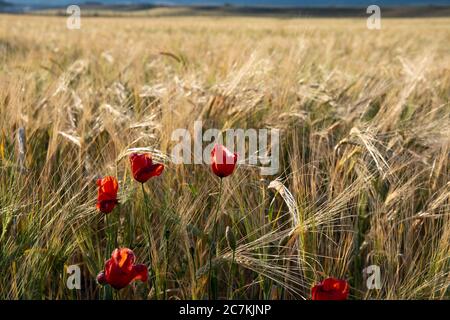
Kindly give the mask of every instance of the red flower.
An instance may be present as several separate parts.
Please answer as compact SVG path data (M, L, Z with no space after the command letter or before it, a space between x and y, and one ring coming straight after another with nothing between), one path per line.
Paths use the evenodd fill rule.
M151 154L138 154L134 153L129 156L132 171L134 179L139 182L144 183L152 177L159 176L162 172L164 168L164 164L153 163Z
M97 280L100 285L108 284L118 290L123 288L133 281L138 280L145 282L148 280L148 271L146 266L142 264L135 265L135 256L132 250L125 248L118 248L113 251L110 259L106 261L104 270L97 275Z
M346 300L348 296L349 292L349 286L347 281L333 278L327 278L312 288L312 300Z
M218 177L222 178L228 176L232 174L236 166L237 160L237 153L231 153L227 148L222 145L216 144L211 152L211 164L212 170Z
M98 190L97 204L96 206L98 210L104 213L110 213L118 203L117 197L118 187L118 180L114 177L108 176L97 180Z

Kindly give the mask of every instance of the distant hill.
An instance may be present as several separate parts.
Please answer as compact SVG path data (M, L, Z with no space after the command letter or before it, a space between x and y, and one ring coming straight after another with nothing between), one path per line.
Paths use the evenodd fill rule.
M215 17L232 16L257 17L294 18L325 17L324 18L361 18L368 17L365 8L347 7L349 8L280 8L224 6L175 6L135 5L100 6L96 4L90 4L88 5L82 5L81 8L84 17L115 17L119 16L130 17L159 17L182 16L190 17L195 16L211 16ZM382 15L387 18L392 17L400 18L419 17L450 17L450 6L428 6L424 7L394 7L382 8ZM64 16L67 14L65 8L54 8L30 12L33 14L42 15L53 15Z

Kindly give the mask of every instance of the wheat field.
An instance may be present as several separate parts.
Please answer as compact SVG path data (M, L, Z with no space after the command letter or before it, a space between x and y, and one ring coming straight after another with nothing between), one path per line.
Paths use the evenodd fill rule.
M328 276L348 280L351 299L450 299L450 19L383 19L381 30L368 30L364 19L287 19L235 17L82 17L80 30L67 30L65 17L0 15L0 299L208 299L209 244L220 183L207 165L174 164L170 161L171 133L178 128L193 130L194 121L202 120L205 128L276 128L280 130L280 171L274 176L261 176L258 168L240 164L232 176L223 179L223 192L217 215L217 254L212 262L217 271L217 298L249 299L309 299L311 287ZM134 250L137 261L153 268L153 281L136 282L119 291L97 285L96 277L116 245ZM145 184L151 215L147 212L140 186L131 176L127 154L134 150L146 150L166 166L163 174ZM96 178L108 175L117 176L120 183L118 208L107 217L96 210ZM369 290L363 270L372 265L380 266L381 288ZM81 290L70 290L66 284L70 264L81 267ZM224 237L227 225L233 230L238 244L234 256Z

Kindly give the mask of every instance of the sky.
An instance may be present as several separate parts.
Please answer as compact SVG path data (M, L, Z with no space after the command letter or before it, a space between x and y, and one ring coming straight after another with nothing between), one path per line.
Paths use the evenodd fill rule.
M199 0L4 0L4 1L15 4L24 5L53 6L75 4L80 4L88 2L92 2L108 4L129 4L133 3L138 4L151 4L149 3L158 4L185 5L194 4L208 4L221 5L225 3L236 5L261 6L367 6L371 4L376 4L380 6L399 5L425 5L429 4L442 5L450 5L450 0L373 0L369 1L363 0L207 0L203 1Z

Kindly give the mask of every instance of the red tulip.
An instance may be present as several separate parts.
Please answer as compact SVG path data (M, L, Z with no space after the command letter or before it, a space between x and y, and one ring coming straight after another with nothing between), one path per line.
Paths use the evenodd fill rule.
M152 177L161 175L165 165L157 163L153 163L151 154L140 154L134 153L129 156L132 171L134 179L139 182L144 183Z
M122 289L133 281L138 280L145 282L148 280L148 271L146 266L142 264L135 265L135 256L132 250L125 248L118 248L113 251L110 259L106 261L104 270L98 274L97 279L98 283L103 285L108 284L118 290Z
M333 278L327 278L312 288L312 300L346 300L348 296L349 292L349 286L347 281Z
M211 164L212 170L218 177L222 178L228 176L232 174L236 166L237 160L237 153L231 153L227 148L222 145L216 144L211 152Z
M108 176L97 180L98 191L97 204L96 206L98 210L104 213L110 213L118 203L117 197L118 187L118 180L114 177Z

